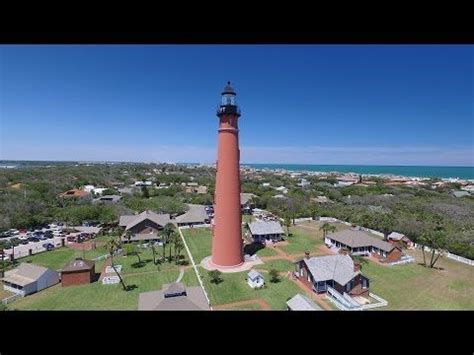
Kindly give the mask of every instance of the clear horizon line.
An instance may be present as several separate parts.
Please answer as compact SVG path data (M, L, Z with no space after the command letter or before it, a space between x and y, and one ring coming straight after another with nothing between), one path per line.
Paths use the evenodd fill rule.
M392 167L407 167L411 166L424 167L437 167L460 168L474 168L474 165L470 166L452 165L435 165L413 164L392 164L388 165L378 164L354 164L346 163L342 164L324 163L288 163L284 162L276 163L265 163L245 162L241 162L240 165L247 165L251 164L256 165L280 165L311 166L369 166ZM216 162L195 162L173 161L154 161L150 160L138 161L104 160L64 160L44 159L22 160L0 159L3 162L66 162L89 163L138 163L171 164L169 163L182 164L189 164L212 165Z

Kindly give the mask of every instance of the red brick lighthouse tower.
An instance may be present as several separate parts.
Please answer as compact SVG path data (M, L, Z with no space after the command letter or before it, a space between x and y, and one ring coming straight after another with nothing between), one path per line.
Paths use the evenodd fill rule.
M236 103L236 94L228 81L222 93L222 102L216 114L219 118L218 141L218 154L216 166L215 211L213 231L212 252L210 265L219 268L232 268L243 264L244 260L242 247L241 224L240 183L240 160L238 120L240 116L240 110Z

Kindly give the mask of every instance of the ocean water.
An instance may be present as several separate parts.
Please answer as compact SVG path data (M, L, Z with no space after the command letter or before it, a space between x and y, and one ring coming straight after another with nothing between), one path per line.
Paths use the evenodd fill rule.
M347 173L351 172L359 174L385 174L412 177L428 177L449 178L470 179L474 179L474 167L457 167L435 166L388 166L366 165L314 165L292 164L246 164L242 163L241 165L260 169L266 168L271 169L283 169L291 171L307 171L330 172L334 172Z

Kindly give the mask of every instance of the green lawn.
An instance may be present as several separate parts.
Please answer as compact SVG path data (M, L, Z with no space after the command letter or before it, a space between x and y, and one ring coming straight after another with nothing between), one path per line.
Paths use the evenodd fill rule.
M191 229L183 229L182 232L192 255L194 259L194 262L198 265L201 261L204 258L211 255L211 247L212 239L211 232L209 228L195 228Z
M256 298L264 298L273 310L281 310L286 309L286 301L301 291L296 285L286 278L281 278L281 281L277 283L266 282L267 288L256 290L249 287L246 280L247 272L237 273L227 273L222 275L223 282L216 284L211 283L207 271L201 269L201 273L203 277L203 281L211 301L211 305L217 305L242 301L248 300Z
M322 240L322 236L319 232L306 229L301 227L295 226L290 228L291 235L286 238L289 244L280 248L289 254L300 254L306 251L312 251L319 246L324 244L324 241Z
M122 274L136 273L140 273L154 271L161 271L166 270L179 269L179 265L176 265L174 261L170 263L171 262L166 262L159 264L155 265L153 262L153 255L151 249L145 249L139 254L141 262L140 264L136 255L120 256L114 258L114 263L122 266ZM163 249L161 247L157 249L156 259L161 258ZM169 247L165 250L167 257L169 254ZM181 255L187 255L185 251L182 251ZM181 259L185 261L188 259L189 258ZM174 255L172 250L172 256Z
M272 260L270 261L264 262L264 264L256 265L255 268L258 269L268 270L275 269L279 272L295 271L295 267L293 263L287 260Z
M285 239L288 241L289 245L281 247L284 251L290 254L299 254L303 253L308 250L313 251L320 246L324 245L323 234L319 229L322 224L321 222L317 222L311 221L312 222L305 223L300 226L296 225L291 227L290 230L291 235ZM332 225L336 226L336 231L344 230L349 228L349 227L339 223L333 223Z
M389 301L388 306L380 309L396 309L419 310L428 309L437 310L460 309L474 309L474 268L448 259L441 259L437 265L445 270L428 269L416 263L407 265L389 266L383 266L370 262L363 266L362 273L370 279L370 291Z
M258 250L256 254L261 257L270 256L275 256L279 254L271 247L266 247L259 250Z
M123 291L121 285L103 285L98 282L91 284L63 288L60 284L38 293L24 298L9 304L8 309L31 310L135 310L138 306L138 299L139 293L161 289L162 284L173 282L178 278L179 270L168 270L138 275L125 275L124 280L127 285L135 285L135 289L128 291ZM182 280L186 286L198 286L198 282L193 270L191 268L186 270Z

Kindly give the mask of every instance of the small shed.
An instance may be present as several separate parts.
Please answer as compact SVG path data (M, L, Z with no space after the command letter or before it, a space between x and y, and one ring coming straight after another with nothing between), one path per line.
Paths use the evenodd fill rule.
M95 275L95 262L90 260L84 260L81 258L77 258L70 262L62 269L61 274L61 282L63 287L76 285L87 284L93 282Z
M248 274L248 285L252 288L259 288L264 286L264 277L258 272L254 270L251 270Z
M53 270L37 265L26 263L22 263L16 268L6 272L3 281L4 289L11 292L25 296L42 290L59 283L59 273Z
M323 309L320 307L310 299L304 295L298 294L294 296L294 297L287 301L287 304L288 310L295 311L318 311Z

